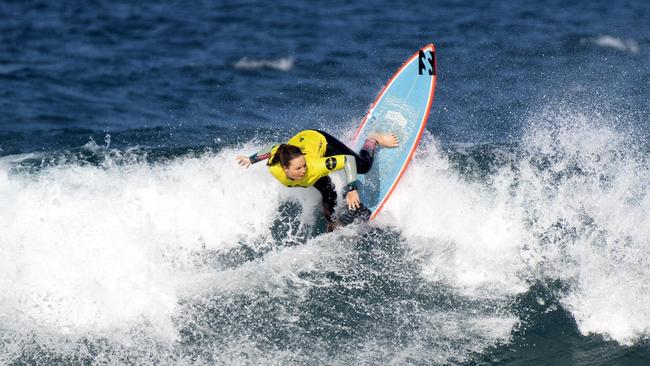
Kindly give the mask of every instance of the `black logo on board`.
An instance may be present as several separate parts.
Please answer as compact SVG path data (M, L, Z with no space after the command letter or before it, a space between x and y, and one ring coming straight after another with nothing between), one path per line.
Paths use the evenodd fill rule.
M418 74L423 76L423 70L427 70L429 75L432 76L436 75L435 51L428 51L430 57L427 57L424 51L420 49L419 53L418 66ZM425 60L427 62L428 68L425 64Z
M326 159L325 163L326 167L328 170L332 170L336 168L337 162L336 158L332 157L330 157Z

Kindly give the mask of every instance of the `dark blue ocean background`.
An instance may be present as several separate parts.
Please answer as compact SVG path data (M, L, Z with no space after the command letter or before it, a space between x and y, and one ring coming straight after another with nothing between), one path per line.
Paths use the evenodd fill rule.
M0 364L50 364L515 365L646 365L650 363L650 144L650 5L645 1L352 2L160 1L26 1L0 1ZM348 142L381 87L408 57L428 43L437 45L438 83L423 143L399 187L378 221L324 234L317 191L282 188L260 165L240 170L233 158L287 138L301 129L319 128Z

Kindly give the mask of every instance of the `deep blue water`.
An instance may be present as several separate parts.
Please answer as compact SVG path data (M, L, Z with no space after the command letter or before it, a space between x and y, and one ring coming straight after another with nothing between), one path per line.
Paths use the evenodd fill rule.
M101 1L85 2L0 1L0 241L0 364L372 364L643 365L650 362L650 262L649 187L650 7L645 1L534 1L395 3L384 1L352 2L135 2ZM428 43L436 43L439 79L424 144L379 223L322 235L317 192L280 188L259 165L240 171L233 158L307 128L323 129L347 141L380 89L406 58Z

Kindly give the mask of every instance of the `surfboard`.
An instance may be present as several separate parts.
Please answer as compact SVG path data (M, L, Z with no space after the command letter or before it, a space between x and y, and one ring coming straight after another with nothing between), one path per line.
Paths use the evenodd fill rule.
M401 144L396 148L378 148L375 154L372 167L368 173L358 176L358 189L361 201L371 212L370 220L374 219L381 211L393 192L408 166L415 152L425 128L433 100L437 76L437 68L434 44L429 44L416 52L403 64L382 89L369 109L357 130L354 139L354 150L359 151L369 135L373 133L395 133Z

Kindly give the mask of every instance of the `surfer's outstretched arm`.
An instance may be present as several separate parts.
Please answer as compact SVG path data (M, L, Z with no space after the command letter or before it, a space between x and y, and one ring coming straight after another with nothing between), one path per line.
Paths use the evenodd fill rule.
M240 164L239 165L247 168L251 165L263 160L265 160L269 158L271 154L272 148L276 145L269 145L252 155L248 157L242 156L241 155L236 157L236 161Z

